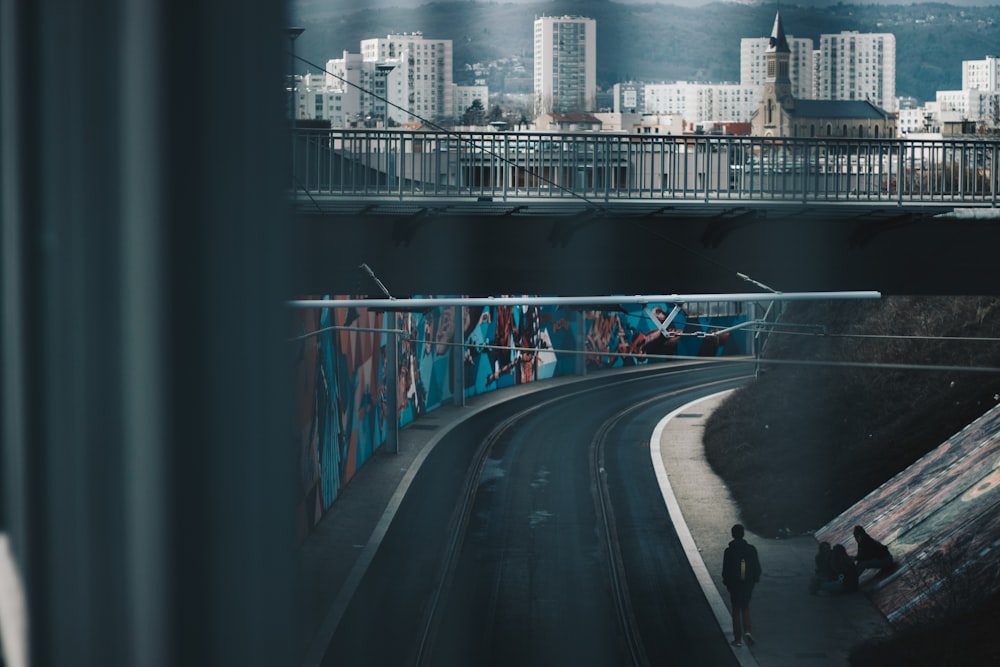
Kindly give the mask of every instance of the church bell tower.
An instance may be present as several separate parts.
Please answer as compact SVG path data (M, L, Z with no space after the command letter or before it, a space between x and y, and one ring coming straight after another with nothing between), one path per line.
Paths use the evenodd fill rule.
M761 112L763 113L763 127L767 134L783 135L781 108L794 108L791 80L789 75L791 53L779 12L777 12L765 55L766 63L766 71Z

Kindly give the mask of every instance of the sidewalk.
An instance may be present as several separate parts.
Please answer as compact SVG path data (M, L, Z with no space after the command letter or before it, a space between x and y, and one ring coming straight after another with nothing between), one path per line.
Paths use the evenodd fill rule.
M423 458L452 425L512 396L539 390L529 384L470 399L467 407L442 406L400 432L399 454L378 454L360 470L299 551L301 613L298 643L304 657L301 667L318 667L338 622ZM771 541L747 532L747 539L758 548L764 572L752 603L756 646L732 649L745 667L846 666L849 649L861 639L890 633L886 618L861 594L837 597L817 597L806 592L817 544L811 536ZM716 613L726 641L732 638L727 596L721 582L721 563L732 525L739 521L737 510L721 480L712 472L702 454L701 439L705 420L723 396L717 395L691 404L664 418L651 438L651 451L665 500L695 570ZM561 380L547 380L546 389Z
M891 628L881 612L861 593L842 596L813 596L807 592L817 546L813 536L776 540L757 536L747 531L746 540L757 547L764 574L754 592L751 606L756 643L754 647L732 648L744 666L783 667L802 665L821 667L845 667L850 648L861 640L891 634ZM692 541L687 546L688 555L718 618L727 640L732 639L728 600L721 578L723 552L730 540L730 527L741 520L728 490L707 464L703 455L702 438L705 421L725 395L716 395L688 405L668 416L660 423L650 443L655 466L662 465L658 472L667 505L684 541L685 525ZM673 515L678 509L683 516L679 522Z

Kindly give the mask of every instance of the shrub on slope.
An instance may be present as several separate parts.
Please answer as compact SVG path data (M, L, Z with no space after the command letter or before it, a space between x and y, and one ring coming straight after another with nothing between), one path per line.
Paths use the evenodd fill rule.
M705 436L706 454L711 465L729 486L749 527L761 535L778 536L815 530L995 405L1000 397L1000 373L959 369L970 367L1000 367L1000 343L964 339L1000 335L1000 299L981 297L891 297L876 301L796 302L785 310L779 323L821 326L826 330L777 326L764 347L760 377L734 393L707 421Z

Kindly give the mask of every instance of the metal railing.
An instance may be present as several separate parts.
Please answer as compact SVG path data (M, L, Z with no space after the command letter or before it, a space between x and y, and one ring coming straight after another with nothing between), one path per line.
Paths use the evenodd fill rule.
M457 133L390 130L306 130L293 132L293 189L297 195L394 198L404 200L426 197L457 197L509 201L521 199L580 199L596 202L631 200L752 201L927 203L952 203L997 207L999 186L996 166L1000 155L1000 141L971 139L940 140L776 138L716 136L670 136L582 133L517 133L511 132Z

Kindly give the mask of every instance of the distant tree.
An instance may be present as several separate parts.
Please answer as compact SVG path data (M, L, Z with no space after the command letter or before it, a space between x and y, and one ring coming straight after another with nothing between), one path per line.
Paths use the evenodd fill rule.
M481 126L486 124L486 111L480 99L476 99L466 110L462 117L462 124L468 126Z
M504 112L502 108L498 105L494 105L490 110L489 115L489 122L502 121L504 118Z

